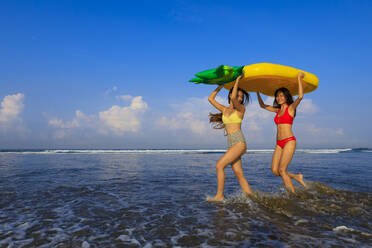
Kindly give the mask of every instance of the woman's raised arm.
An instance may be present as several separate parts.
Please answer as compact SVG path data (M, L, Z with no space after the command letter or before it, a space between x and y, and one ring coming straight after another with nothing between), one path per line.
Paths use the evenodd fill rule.
M298 77L298 85L299 95L297 99L292 103L290 107L294 110L295 110L300 103L303 98L303 91L302 80L305 76L306 75L302 72L299 72Z
M260 107L272 112L277 112L278 110L278 108L275 108L272 106L264 104L264 103L261 97L259 92L257 92L257 96Z
M223 86L221 85L217 87L211 94L208 98L208 101L216 108L221 112L223 112L223 111L225 107L225 106L219 103L215 100L215 98L218 93L222 88Z
M231 98L230 98L234 108L236 108L239 112L243 112L245 111L245 107L239 102L237 97L238 95L239 82L242 76L239 76L236 80L234 85L233 90L231 94Z

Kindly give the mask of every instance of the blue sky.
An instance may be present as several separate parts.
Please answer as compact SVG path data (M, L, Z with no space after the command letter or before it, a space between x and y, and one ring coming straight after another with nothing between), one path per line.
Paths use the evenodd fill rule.
M0 11L0 148L224 148L226 141L221 132L213 130L209 127L207 114L214 111L205 99L215 87L207 85L194 85L188 82L194 73L223 64L233 66L266 62L292 66L316 74L320 80L318 90L306 95L293 128L298 141L298 147L372 147L371 111L369 105L369 98L372 87L370 74L372 51L372 34L369 30L372 22L372 1L170 1L2 1ZM272 119L273 115L258 108L255 94L251 94L253 103L248 106L243 131L247 138L248 148L273 148L275 140L275 127ZM226 98L226 92L221 92L221 101ZM267 103L271 103L272 99L266 99Z

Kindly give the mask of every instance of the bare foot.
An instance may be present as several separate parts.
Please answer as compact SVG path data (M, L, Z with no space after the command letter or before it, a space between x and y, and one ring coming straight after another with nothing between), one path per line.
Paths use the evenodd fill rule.
M251 190L247 191L243 191L244 194L248 196L252 196L253 194Z
M303 179L303 175L302 174L298 174L297 177L297 181L305 188L307 188L307 186L304 182Z
M211 198L209 198L208 197L207 202L220 202L224 200L224 197L222 196L223 197L215 196Z
M250 193L246 192L244 192L245 196L251 199L252 200L256 200L257 201L258 200L258 196L255 192L254 194L252 191Z

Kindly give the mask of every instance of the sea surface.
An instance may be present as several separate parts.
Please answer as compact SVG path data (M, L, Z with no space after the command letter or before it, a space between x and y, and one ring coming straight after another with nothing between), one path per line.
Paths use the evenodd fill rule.
M11 247L194 247L372 247L372 149L298 149L287 171L302 173L308 186L306 190L295 182L296 193L288 193L284 188L281 178L272 175L270 168L272 150L249 150L243 157L243 171L254 192L254 197L244 196L230 167L226 167L225 200L220 203L210 203L205 200L216 193L216 178L215 163L225 150L0 150L0 248Z

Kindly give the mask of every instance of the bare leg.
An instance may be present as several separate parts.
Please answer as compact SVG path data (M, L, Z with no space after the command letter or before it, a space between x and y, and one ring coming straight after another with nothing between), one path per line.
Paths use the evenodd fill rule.
M288 189L292 192L294 192L294 188L290 177L289 176L287 172L287 168L293 157L296 147L296 142L294 141L289 141L289 142L285 144L284 149L283 147L282 152L279 164L279 172L286 187Z
M207 201L222 201L224 198L223 194L225 177L224 169L227 165L231 164L239 158L240 158L242 154L244 154L246 150L246 146L244 142L239 142L233 146L220 158L216 164L217 178L217 194L212 198L207 199Z
M281 149L282 150L279 146L277 146L274 153L273 158L272 168L273 174L278 175L279 175L279 172L278 170L281 153ZM293 179L297 181L299 183L305 188L307 188L307 186L304 182L303 179L303 175L301 174L294 174L290 172L287 172L288 176ZM276 160L277 158L277 164L275 164L276 171L278 174L275 174L273 168L274 160L274 156ZM280 155L276 155L276 153L278 154ZM278 148L278 152L277 150Z
M276 147L273 154L271 168L273 174L277 176L280 176L279 171L279 164L282 152L282 150L280 146L276 146Z
M246 194L250 194L252 193L248 183L244 175L242 168L242 162L240 157L239 159L234 162L233 161L232 168L238 180L243 192L248 193Z
M295 180L299 183L305 188L307 188L307 186L304 182L303 179L303 175L301 174L295 174L288 172L286 173L290 176L289 177Z

